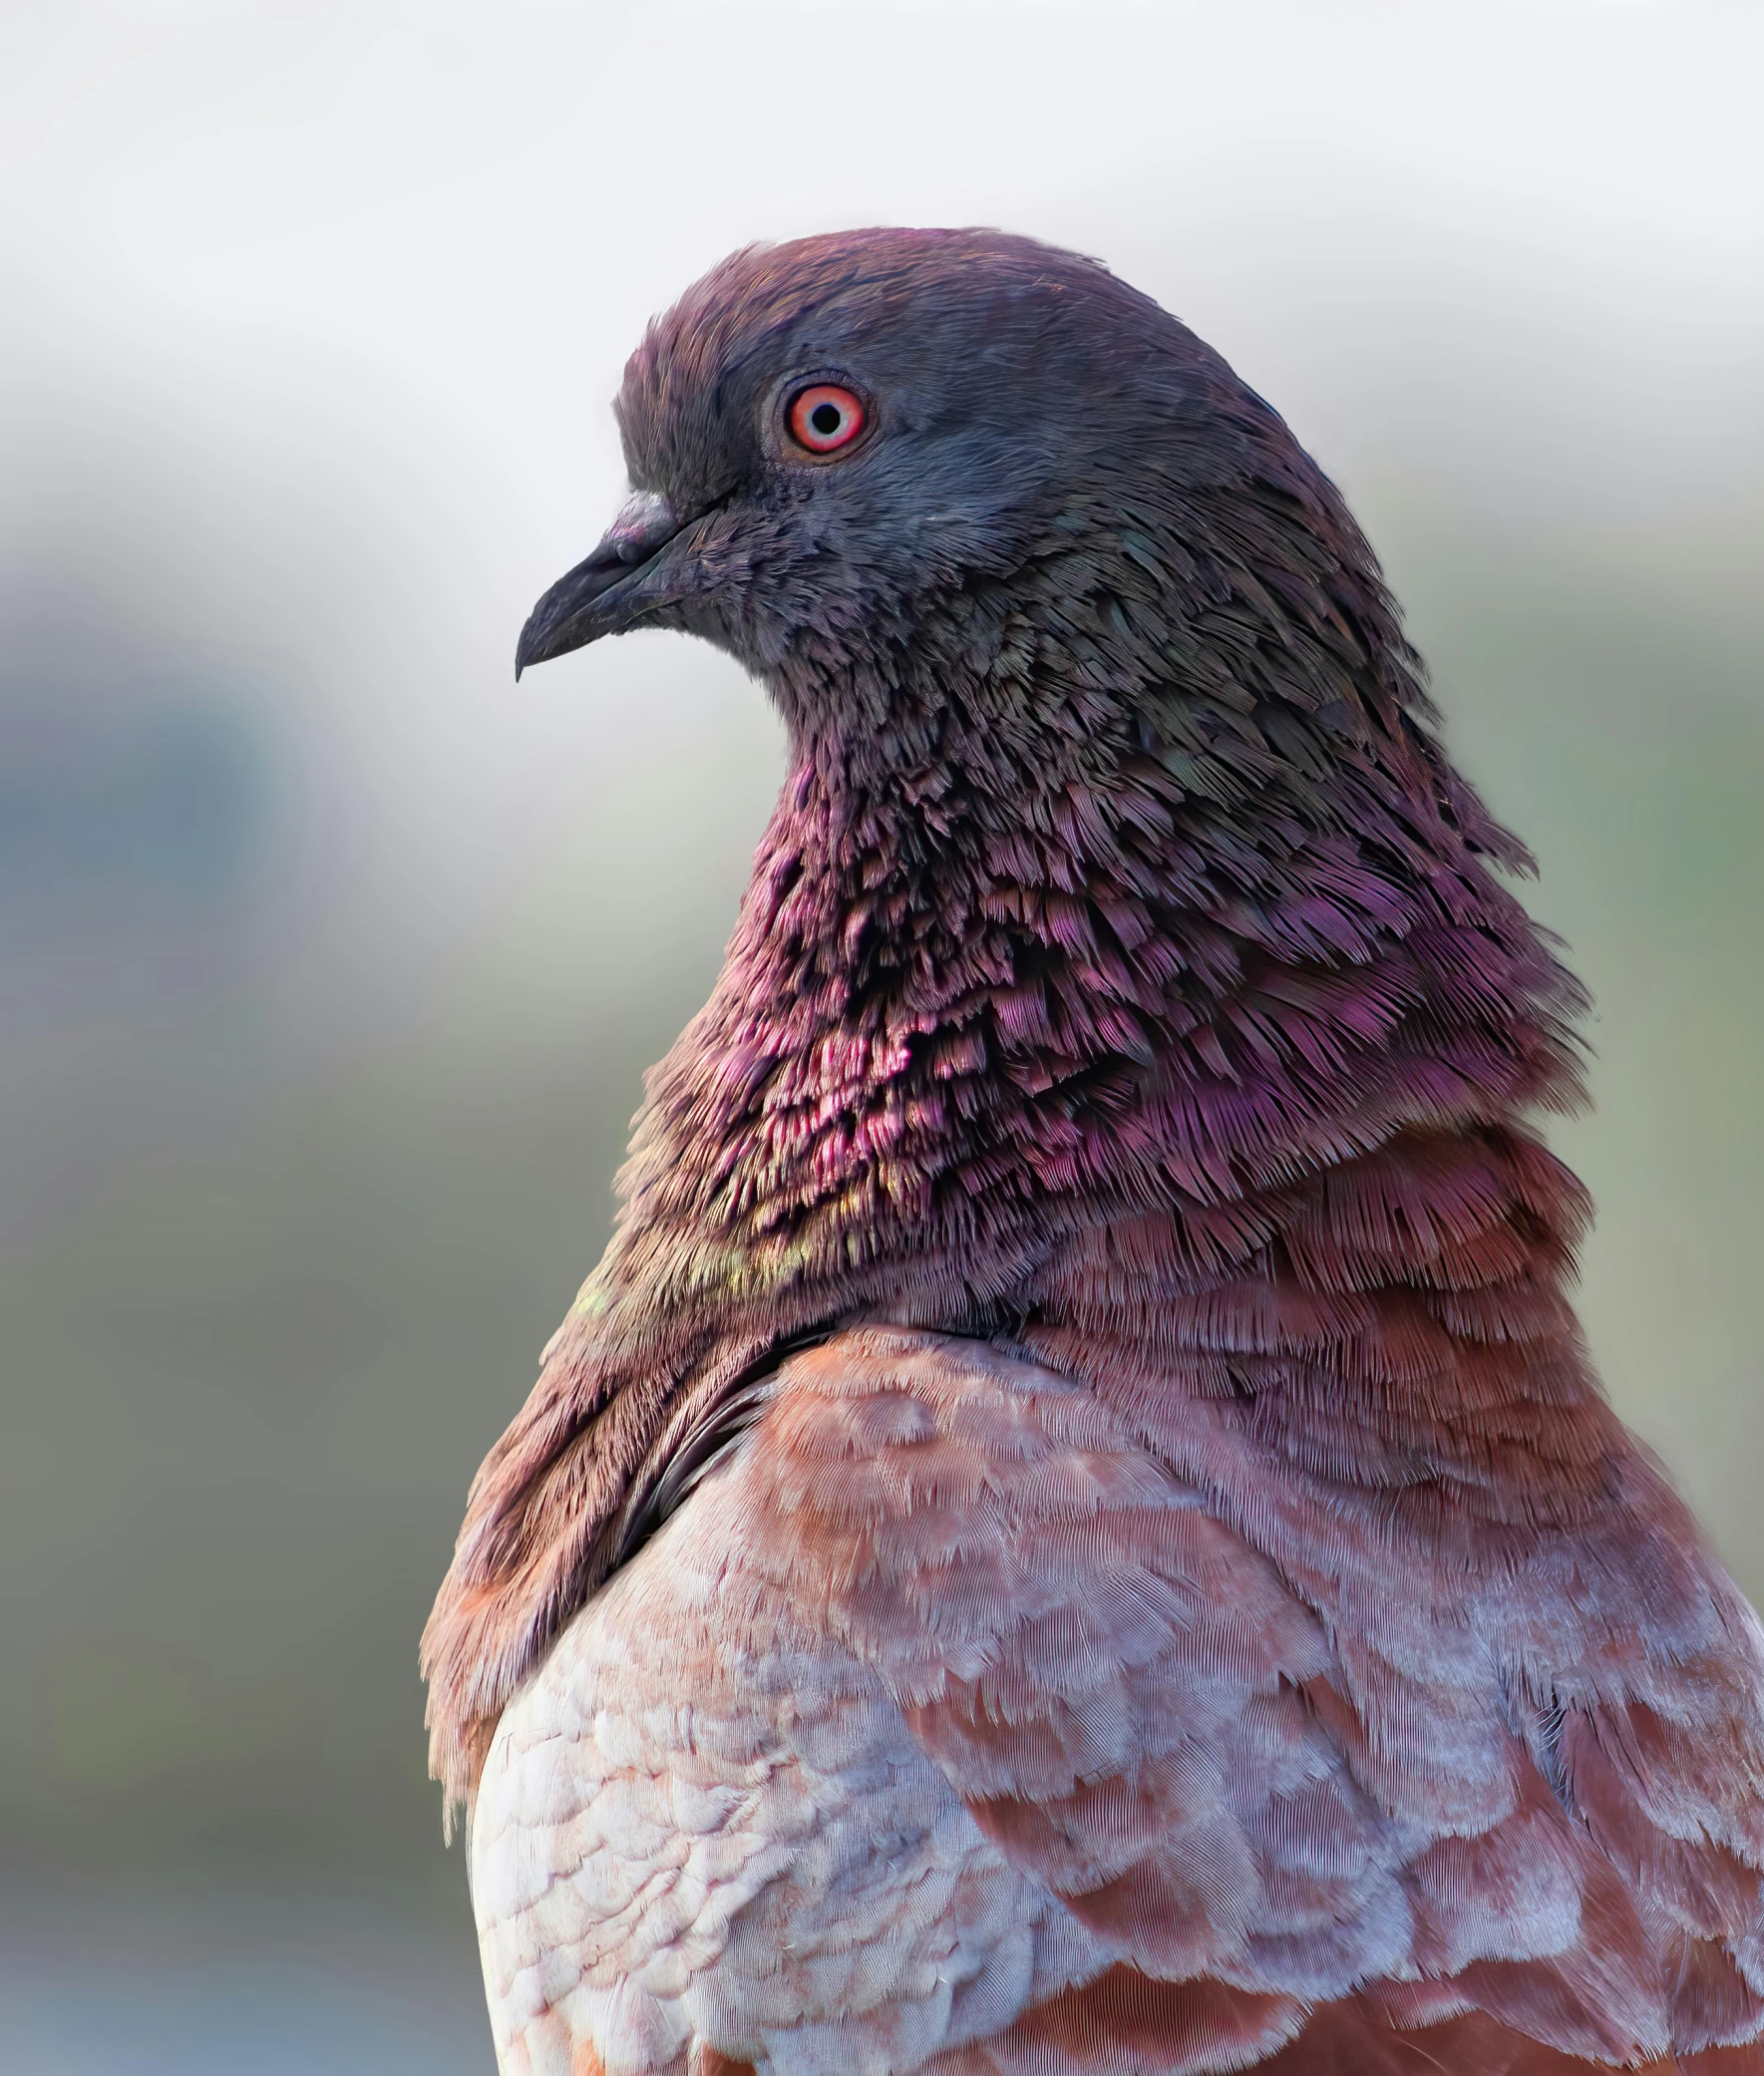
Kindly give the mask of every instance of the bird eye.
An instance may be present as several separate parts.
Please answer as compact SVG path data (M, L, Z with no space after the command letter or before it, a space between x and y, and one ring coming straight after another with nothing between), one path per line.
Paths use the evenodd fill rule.
M829 454L850 445L862 431L867 418L862 400L847 388L830 384L815 384L799 392L789 405L788 422L791 435L801 447L817 454Z

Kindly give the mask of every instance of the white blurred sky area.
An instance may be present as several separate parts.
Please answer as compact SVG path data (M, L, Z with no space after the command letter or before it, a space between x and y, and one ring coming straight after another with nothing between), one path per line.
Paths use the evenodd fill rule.
M1433 662L1452 744L1543 859L1537 910L1569 935L1598 998L1595 1118L1564 1135L1602 1203L1585 1281L1588 1328L1616 1398L1683 1477L1752 1591L1764 1590L1756 1268L1764 1182L1764 5L1628 0L1161 0L1161 4L213 4L0 0L0 2017L47 2071L348 2067L332 2017L366 2009L328 1931L335 1893L446 1900L394 1939L367 2026L376 2070L438 2065L432 1975L471 1987L461 1865L441 1859L423 1769L413 1643L474 1463L526 1389L537 1348L597 1250L636 1078L706 988L779 765L775 723L731 663L673 635L604 644L512 682L513 641L531 600L598 537L624 480L608 403L645 320L734 245L865 222L995 223L1094 252L1190 322L1281 410L1360 512ZM80 2019L78 1929L99 1890L127 1988ZM254 2002L307 2015L242 2057L227 2014ZM274 1912L216 1904L275 1885ZM490 2067L468 2026L457 2066ZM27 1905L53 1868L55 1910Z

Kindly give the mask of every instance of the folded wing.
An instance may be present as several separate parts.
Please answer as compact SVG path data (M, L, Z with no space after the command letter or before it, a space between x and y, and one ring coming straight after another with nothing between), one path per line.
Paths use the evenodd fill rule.
M1273 2057L1283 2076L1427 2066L1519 2076L1588 2062L1687 2066L1726 2076L1764 2068L1764 1757L1758 1623L1730 1583L1698 1553L1661 1584L1675 1619L1653 1636L1646 1563L1625 1567L1593 1542L1541 1535L1529 1562L1491 1575L1414 1559L1370 1500L1340 1519L1339 1560L1325 1586L1315 1548L1282 1550L1282 1510L1230 1526L1219 1495L1180 1475L1094 1390L977 1343L876 1329L845 1335L790 1362L745 1452L752 1552L792 1579L812 1618L874 1669L985 1835L1082 1924L1108 1965L1042 2000L951 2070L1223 2071ZM1687 1591L1707 1617L1686 1628Z

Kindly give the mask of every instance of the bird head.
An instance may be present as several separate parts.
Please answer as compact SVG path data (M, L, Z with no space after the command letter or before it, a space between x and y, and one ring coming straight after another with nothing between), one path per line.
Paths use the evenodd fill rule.
M634 626L682 627L728 650L771 686L791 720L841 681L880 700L940 623L970 646L975 592L1045 554L1084 552L1098 526L1156 531L1188 495L1249 470L1252 455L1271 447L1275 471L1312 471L1273 414L1191 332L1095 261L993 231L873 229L746 249L721 263L654 324L630 361L616 406L633 492L599 546L541 597L521 636L517 669Z

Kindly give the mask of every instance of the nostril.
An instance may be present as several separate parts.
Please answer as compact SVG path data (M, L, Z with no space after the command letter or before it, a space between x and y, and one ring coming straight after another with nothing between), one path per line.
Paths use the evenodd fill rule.
M599 555L608 561L628 566L645 560L678 531L678 519L666 497L653 492L635 492L626 500L603 540Z

